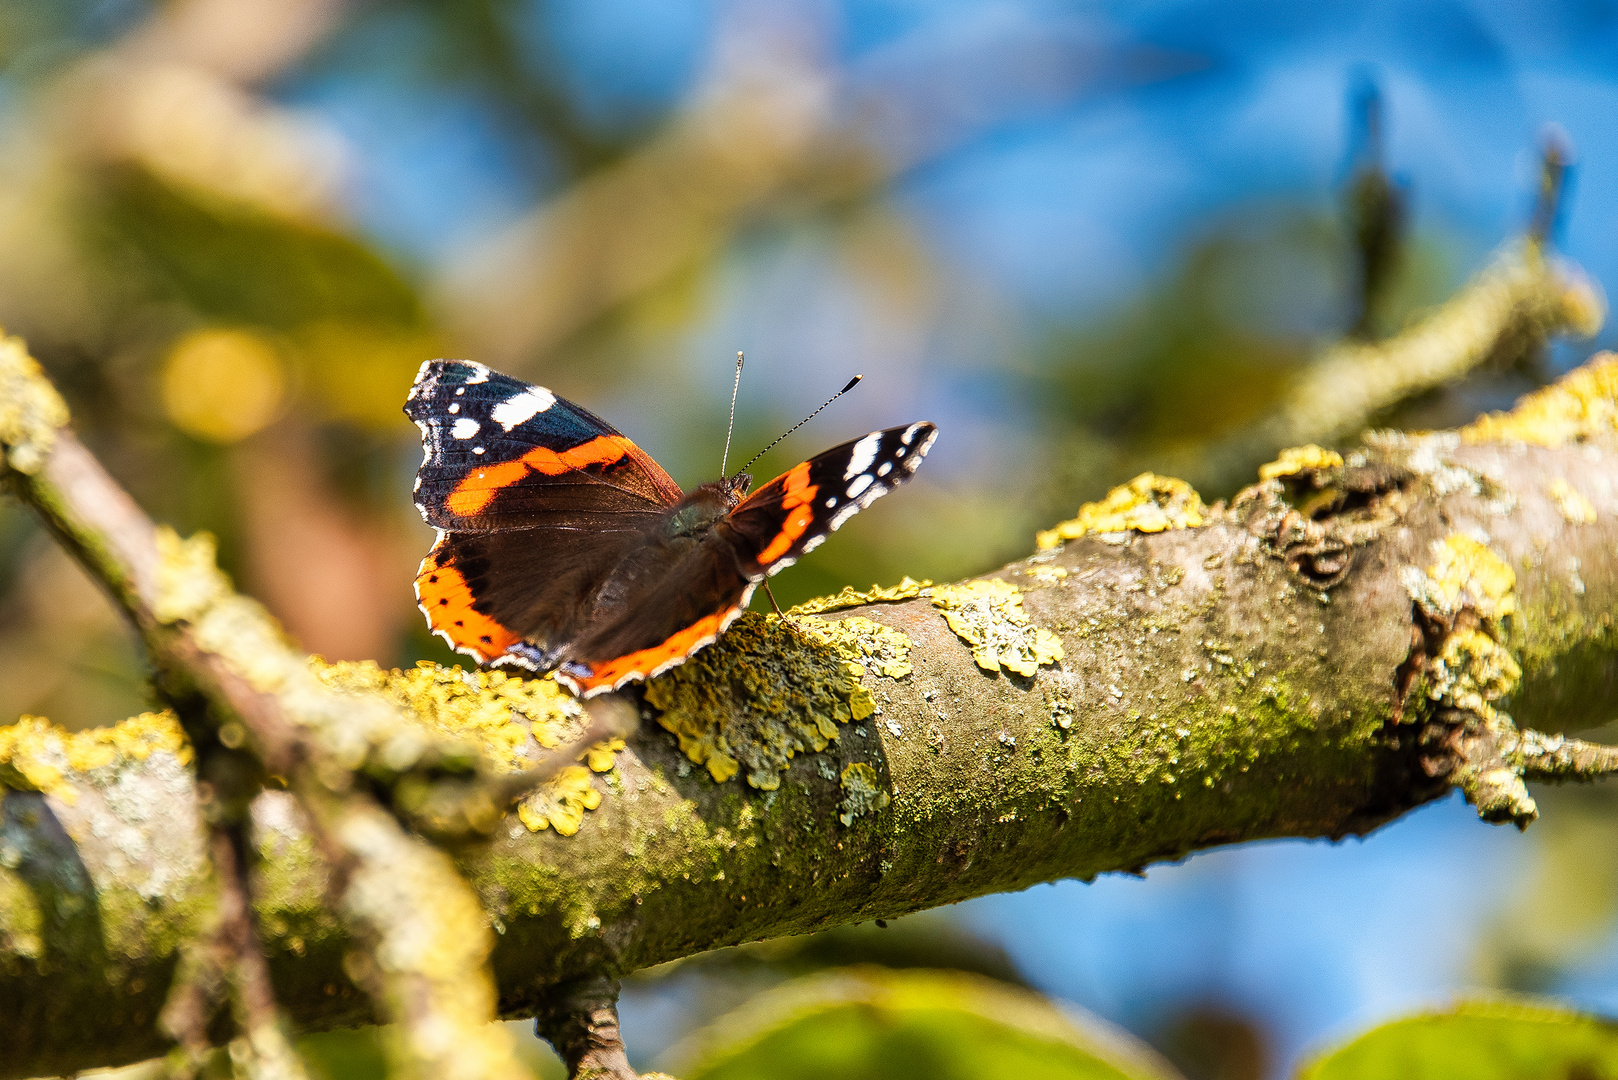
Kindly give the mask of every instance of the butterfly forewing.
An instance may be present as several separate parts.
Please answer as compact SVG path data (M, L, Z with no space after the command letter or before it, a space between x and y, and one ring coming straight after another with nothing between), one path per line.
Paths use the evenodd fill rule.
M425 458L416 483L415 503L430 525L453 531L483 531L559 524L578 529L636 528L636 515L658 515L681 499L681 491L664 470L622 434L586 410L541 388L468 362L437 360L423 364L404 408L421 430Z
M911 477L936 438L936 427L928 422L876 431L815 456L762 486L735 508L722 531L730 533L745 574L753 581L780 571L817 546L857 512Z

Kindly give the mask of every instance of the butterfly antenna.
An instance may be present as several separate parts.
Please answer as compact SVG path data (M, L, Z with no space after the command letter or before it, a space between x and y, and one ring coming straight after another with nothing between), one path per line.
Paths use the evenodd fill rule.
M758 453L739 470L738 474L746 472L749 467L787 437L812 419L838 398L852 389L863 379L863 375L856 375L840 390L819 407Z
M721 476L725 475L728 462L728 453L734 426L735 409L740 379L744 362L744 353L738 350L732 399L730 406L730 414L725 447L722 459Z

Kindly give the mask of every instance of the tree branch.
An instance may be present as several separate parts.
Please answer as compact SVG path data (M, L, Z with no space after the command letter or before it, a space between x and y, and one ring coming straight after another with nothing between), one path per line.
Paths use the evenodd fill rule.
M258 910L273 974L292 1022L318 1028L376 1017L350 982L376 987L383 1013L428 1039L417 1004L477 967L483 918L497 931L492 961L502 1014L537 1015L565 983L606 978L709 948L908 912L1045 881L1139 868L1205 847L1265 837L1359 834L1457 786L1491 819L1526 824L1536 812L1524 778L1583 778L1607 771L1606 755L1516 726L1553 721L1543 689L1611 678L1618 583L1618 360L1600 358L1517 409L1452 434L1375 436L1346 458L1314 447L1287 453L1229 505L1205 506L1175 481L1143 482L1080 514L1069 541L965 586L897 589L897 601L816 616L745 616L722 640L636 695L649 719L595 781L571 789L576 813L536 832L509 819L488 845L460 848L455 861L478 895L440 889L450 864L345 791L304 779L254 802ZM0 846L0 1013L17 1018L0 1055L0 1077L127 1061L154 1052L150 1004L194 928L205 863L183 746L147 721L99 757L41 723L1 730L0 768L8 793ZM354 666L319 676L349 689L321 723L371 730L363 713L383 700L409 732L438 731L450 689L500 721L479 729L488 757L506 753L509 724L540 730L525 710L550 684L423 670L387 674ZM393 941L413 949L406 977L378 975ZM96 1002L94 1033L71 1017Z
M617 1009L619 986L617 980L596 976L558 987L535 1019L538 1033L551 1042L566 1063L571 1076L603 1080L637 1080L638 1076L629 1064L620 1033Z

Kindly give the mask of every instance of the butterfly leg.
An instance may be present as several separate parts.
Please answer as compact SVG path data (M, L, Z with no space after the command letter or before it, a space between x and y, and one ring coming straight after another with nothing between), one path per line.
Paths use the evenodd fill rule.
M787 616L776 600L767 581L763 581L762 584L765 592L775 610L776 614L783 619Z

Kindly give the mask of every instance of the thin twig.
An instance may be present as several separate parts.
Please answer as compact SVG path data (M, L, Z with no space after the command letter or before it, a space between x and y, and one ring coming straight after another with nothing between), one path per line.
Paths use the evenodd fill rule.
M248 845L244 823L215 825L210 831L209 850L218 883L219 936L230 957L239 1039L232 1043L232 1056L242 1062L249 1076L266 1080L302 1080L308 1075L287 1037L276 1000L251 903L248 876Z
M559 987L548 997L545 1010L536 1017L536 1032L551 1043L567 1065L570 1077L594 1080L640 1080L629 1063L621 1037L617 1008L619 981L603 977L594 977Z
M1554 782L1587 781L1618 773L1618 748L1530 730L1522 733L1519 742L1510 755L1518 760L1525 779Z
M1572 151L1565 133L1554 127L1547 130L1543 141L1538 190L1528 232L1529 239L1542 246L1549 242L1560 214L1566 185L1566 175L1572 163Z
M1225 486L1286 447L1314 443L1328 446L1357 435L1388 410L1423 392L1458 379L1496 355L1503 345L1544 340L1559 334L1594 335L1606 317L1603 298L1575 267L1546 261L1537 244L1527 241L1504 250L1489 267L1448 302L1394 337L1373 343L1346 341L1330 348L1295 374L1283 400L1262 420L1222 440L1153 462L1155 468L1202 485Z

